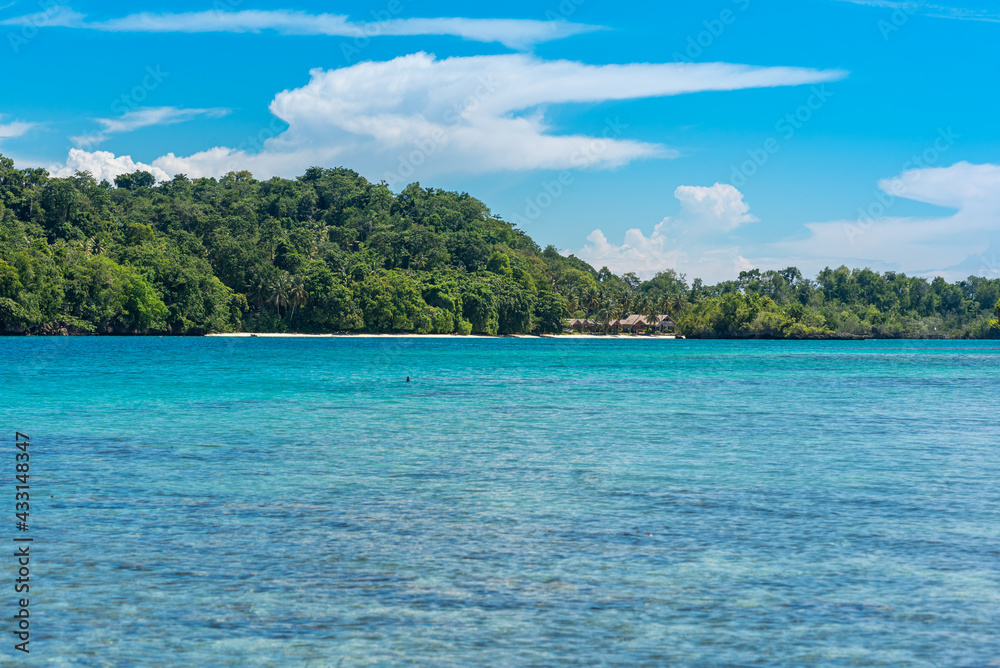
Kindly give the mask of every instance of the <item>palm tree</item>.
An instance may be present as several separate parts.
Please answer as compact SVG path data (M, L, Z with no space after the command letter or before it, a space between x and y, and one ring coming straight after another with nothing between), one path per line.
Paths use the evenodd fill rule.
M658 305L655 299L647 299L643 306L643 313L647 319L647 325L651 327L656 327L659 323L659 317L660 315Z
M263 303L268 299L270 291L268 283L263 276L259 276L252 283L248 284L248 295L256 304L258 311L262 308Z
M287 271L282 271L271 283L269 287L270 295L268 299L268 303L275 307L280 318L282 307L288 305L291 299L291 292L293 287L292 280Z
M586 310L586 314L588 319L592 314L597 312L601 305L601 298L600 294L596 288L589 288L584 297L584 306Z
M571 313L580 310L582 306L584 291L580 288L572 288L567 292L568 302L568 309Z
M675 320L678 318L686 303L685 299L682 295L678 294L669 300L668 308L670 309L669 313Z
M290 323L294 321L295 308L305 304L309 296L305 289L302 276L297 274L290 279L290 285L288 293L289 299L292 309L290 319Z
M601 313L605 328L605 334L610 331L612 323L618 321L622 317L624 309L623 302L619 300L618 296L610 293L605 296L603 302L603 306Z
M662 315L669 315L676 321L677 318L681 310L685 304L685 298L679 294L663 298L659 301L659 305Z

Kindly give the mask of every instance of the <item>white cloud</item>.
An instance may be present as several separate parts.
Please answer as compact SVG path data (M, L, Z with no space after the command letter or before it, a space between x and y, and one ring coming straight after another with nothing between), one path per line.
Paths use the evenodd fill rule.
M1000 278L1000 165L961 162L946 168L915 169L879 183L880 191L855 219L805 224L808 239L775 241L739 246L731 233L736 228L755 221L740 192L731 186L717 184L711 188L681 186L675 193L682 206L681 213L658 224L649 237L637 229L627 231L622 245L610 242L601 230L595 230L577 255L596 266L605 265L617 273L632 271L646 278L668 267L712 283L736 278L740 271L752 268L773 269L794 265L811 277L827 266L868 267L878 271L901 271L926 277L941 276L952 282L974 275ZM934 216L906 217L890 215L902 199L950 208L954 212Z
M38 124L16 121L4 124L0 124L0 140L15 138L21 137L36 126ZM0 120L3 120L4 116L0 114Z
M595 230L587 237L589 243L575 254L596 267L606 266L616 273L634 272L642 278L649 278L666 269L674 269L692 279L698 277L710 282L734 279L742 271L753 268L753 264L743 256L728 234L740 226L758 221L750 213L741 193L734 186L718 183L711 187L679 186L674 195L681 203L681 212L674 218L664 218L648 237L639 229L628 230L621 245L611 243L601 229Z
M78 146L90 146L104 141L113 134L128 133L142 128L175 124L185 122L200 117L220 118L229 114L231 110L218 108L210 109L185 109L173 107L145 107L128 111L120 117L115 119L94 119L103 128L95 133L70 138Z
M959 280L971 274L997 274L997 268L987 256L1000 250L1000 246L992 247L1000 241L1000 165L960 162L949 167L911 170L895 178L880 181L880 192L867 207L860 209L857 219L806 224L811 236L803 241L780 242L770 245L773 251L790 253L806 259L801 269L813 271L829 265L870 266L874 268L903 270L923 275L941 275L950 280ZM900 198L956 209L951 215L907 217L889 215Z
M493 19L443 18L403 19L388 18L373 22L352 22L347 15L317 14L286 10L209 11L181 13L140 13L103 21L88 21L85 16L59 5L39 14L0 21L0 25L58 26L109 32L206 33L216 32L253 33L270 30L287 35L312 35L354 38L369 38L379 36L417 36L421 35L454 36L481 42L497 42L514 49L527 49L537 44L604 29L600 27L560 21Z
M59 5L53 5L40 12L2 20L0 25L11 25L28 26L35 29L49 27L64 27L75 28L80 27L86 17L74 11L68 7Z
M1000 22L1000 14L994 9L980 9L933 4L916 0L839 0L853 4L889 9L909 15L924 14L931 17L958 20L993 22Z
M729 232L746 223L758 222L757 218L749 214L749 205L744 201L742 193L733 186L716 183L713 187L679 186L675 192L675 197L681 201L685 217L676 222L681 225L696 224L701 226L698 232L719 230Z
M48 169L53 176L62 177L72 176L77 172L89 171L98 181L107 180L112 183L115 177L124 174L129 174L139 171L146 171L151 173L160 181L170 180L173 175L165 172L157 167L133 161L131 156L116 156L109 152L102 151L88 152L77 149L71 149L66 165L55 165Z
M419 53L384 62L368 62L332 71L313 70L308 85L276 95L269 110L289 128L265 141L258 152L220 146L185 158L170 154L152 162L169 173L182 172L192 176L215 176L246 168L259 177L300 175L307 166L345 164L373 178L383 178L396 186L446 173L487 173L518 170L583 168L613 168L641 158L676 157L676 151L662 145L623 138L628 127L611 118L600 136L562 135L546 123L543 110L549 104L636 99L706 91L720 91L826 82L844 77L844 72L779 67L765 68L724 64L641 64L594 66L568 61L546 61L524 54L437 59L431 55Z

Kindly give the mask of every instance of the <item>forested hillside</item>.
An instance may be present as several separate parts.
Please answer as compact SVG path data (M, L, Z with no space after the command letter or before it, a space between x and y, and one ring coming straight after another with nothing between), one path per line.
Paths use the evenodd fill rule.
M672 313L682 334L709 337L822 337L837 333L860 336L994 336L998 326L990 321L1000 294L1000 280L971 279L955 285L868 271L826 270L813 282L794 270L743 273L739 280L708 287L667 270L648 282L595 269L575 257L563 257L552 246L542 250L527 236L471 196L412 185L396 196L383 184L371 184L351 170L310 168L301 178L258 181L245 171L216 179L189 179L182 175L159 185L144 171L99 184L88 174L53 179L42 169L17 169L11 160L0 156L0 332L16 334L33 333L199 334L225 331L388 332L505 334L562 331L563 318L573 315L610 323L629 314Z

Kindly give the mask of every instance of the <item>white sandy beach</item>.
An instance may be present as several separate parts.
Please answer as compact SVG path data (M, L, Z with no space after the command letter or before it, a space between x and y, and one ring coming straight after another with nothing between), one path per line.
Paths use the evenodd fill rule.
M289 333L219 333L205 335L209 337L252 338L353 338L436 339L546 339L569 340L603 340L614 339L637 340L678 340L673 336L602 335L584 334L560 335L521 335L499 336L473 335L441 334L311 334Z

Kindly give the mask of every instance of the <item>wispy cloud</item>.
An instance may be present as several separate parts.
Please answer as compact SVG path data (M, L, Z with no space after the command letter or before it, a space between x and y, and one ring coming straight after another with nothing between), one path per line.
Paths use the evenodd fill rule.
M147 107L132 110L118 118L112 119L94 119L101 127L100 131L90 134L71 137L72 141L79 147L89 147L107 140L111 135L132 132L143 128L176 124L192 120L199 117L220 118L229 114L231 110L219 108L199 109L186 109L174 107Z
M0 124L0 140L15 138L21 137L39 124L16 121L4 124ZM0 114L0 122L5 117Z
M179 33L252 33L271 31L286 35L310 35L367 38L378 36L416 36L421 35L454 36L478 42L497 42L514 49L526 49L537 44L605 29L601 27L560 21L501 19L435 18L393 19L376 22L354 22L347 15L315 14L300 11L280 10L211 11L180 13L140 13L102 21L93 21L67 7L59 6L47 10L44 22L40 22L37 16L24 16L0 21L0 25L39 25L113 32Z
M995 9L980 9L934 4L916 0L901 1L897 0L835 0L858 5L905 11L909 14L923 14L931 17L958 20L993 22L1000 22L1000 13Z

